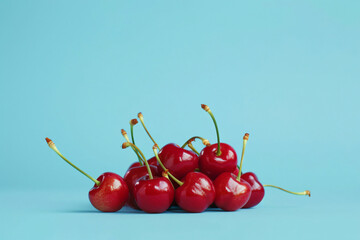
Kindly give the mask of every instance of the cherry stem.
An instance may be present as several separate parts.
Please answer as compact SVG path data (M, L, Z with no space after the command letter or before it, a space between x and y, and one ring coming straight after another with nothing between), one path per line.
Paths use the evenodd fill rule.
M239 168L239 172L237 178L236 177L237 181L240 181L241 176L242 172L242 167L244 155L246 146L249 136L248 132L247 134L246 132L243 138L243 145L241 159Z
M199 156L200 154L194 147L192 144L193 143L188 143L188 147Z
M180 186L184 184L184 183L179 180L170 173L168 169L164 166L160 159L158 155L157 148L156 143L153 147L153 151L158 162L160 166L161 166L165 173L169 175L176 183L180 185Z
M189 139L183 144L181 148L185 148L186 146L187 145L192 142L196 140L194 139L200 139L205 146L209 146L210 144L210 142L208 140L198 136L195 136Z
M274 185L262 185L265 187L269 187L276 188L283 191L287 192L291 194L298 195L308 195L310 198L311 194L309 190L306 190L302 192L296 192L290 191Z
M47 138L46 139L46 140L50 148L54 151L64 160L70 165L77 170L83 174L90 179L98 186L100 185L100 181L97 180L92 177L80 169L72 163L61 154L51 139Z
M153 179L153 176L149 165L147 160L146 159L144 155L138 147L130 142L125 142L124 144L123 142L122 148L128 148L126 147L130 146L136 149L141 155L144 160L144 162L148 171L149 177L151 179Z
M138 113L138 117L140 120L144 129L148 135L155 145L157 145L157 147L160 151L160 148L152 137L148 130L147 129L144 122L142 113L140 113L142 112Z
M218 145L216 155L219 156L221 155L220 142L220 136L218 128L217 123L213 114L208 106L204 104L201 105L201 106L211 117L214 123L216 130L217 135L217 139Z
M134 125L136 125L138 123L137 119L134 119L130 120L130 125L131 133L132 143L135 144L134 135L133 131Z
M143 166L143 163L145 160L141 158L137 150L137 149L132 146L131 147L133 151L134 151L138 158L138 160L141 166ZM121 129L121 132L125 139L128 143L131 143L125 130L123 129Z

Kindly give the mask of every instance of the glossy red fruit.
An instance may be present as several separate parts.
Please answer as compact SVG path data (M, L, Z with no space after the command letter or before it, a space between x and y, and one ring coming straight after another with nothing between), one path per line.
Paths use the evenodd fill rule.
M245 180L251 187L251 195L248 201L243 207L244 208L249 208L253 207L257 205L261 202L263 198L265 193L263 185L260 183L256 175L252 172L247 172L241 175L241 179Z
M153 157L149 159L148 162L149 165L152 165L157 167L157 161L155 157ZM139 162L135 162L133 163L129 166L128 170L134 167L137 167L142 166Z
M237 166L237 155L234 149L229 145L225 143L220 143L221 156L216 155L218 144L213 144L204 148L201 152L199 158L199 165L200 171L208 176L212 179L214 179L222 173L225 172L232 172L236 170Z
M251 186L244 180L240 179L240 181L236 180L236 176L228 172L226 172L221 174L215 179L214 184L215 189L216 193L215 202L216 206L226 211L235 211L241 208L246 204L249 199L251 195Z
M181 179L186 176L189 172L193 172L198 166L198 162L199 158L194 152L184 149L175 144L171 143L166 145L161 149L159 153L159 157L163 164L169 171L172 175L173 174L176 178ZM162 169L158 163L158 169L161 175Z
M205 174L198 172L192 172L187 174L183 181L183 185L177 188L175 192L175 200L178 205L184 210L189 212L193 212L197 213L202 212L208 208L214 201L215 197L215 190L214 186L212 182Z
M124 205L128 199L129 195L129 190L127 185L122 177L117 174L110 172L105 172L96 179L100 182L99 187L95 184L93 188L89 192L89 199L92 205L97 209L104 212L114 212L120 210Z
M136 166L138 167L133 167L128 170L124 175L124 179L129 189L129 198L126 204L128 206L135 209L139 209L139 208L136 203L133 191L135 185L137 181L141 178L145 176L149 176L146 166ZM150 165L151 173L152 171L153 176L157 176L157 167L155 166Z
M166 211L171 205L173 201L174 197L174 189L171 183L167 178L163 177L155 177L151 179L147 176L145 176L136 183L134 187L134 194L136 202L140 209L146 212L151 213L160 213Z

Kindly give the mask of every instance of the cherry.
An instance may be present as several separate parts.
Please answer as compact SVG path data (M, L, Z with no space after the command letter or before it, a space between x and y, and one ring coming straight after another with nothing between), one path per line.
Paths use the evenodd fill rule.
M175 144L171 143L166 145L160 150L159 155L160 158L165 167L177 178L180 179L184 177L189 173L195 171L196 168L198 168L198 156L193 152L182 148ZM158 162L158 168L162 173L162 170Z
M247 182L251 187L251 195L248 201L243 207L244 208L249 208L253 207L257 205L261 202L263 198L265 193L263 185L260 183L256 175L252 172L247 172L241 175L241 179Z
M184 210L189 212L193 212L197 213L202 212L208 208L213 202L215 198L215 190L214 186L212 182L205 174L198 172L189 172L181 182L169 172L163 164L158 154L156 145L154 145L153 150L159 164L163 169L165 174L168 174L179 186L175 191L175 200L178 205Z
M117 174L110 172L106 172L102 174L96 179L101 183L99 185L95 184L89 192L89 199L93 206L100 211L107 212L114 212L120 210L124 205L128 199L129 194L129 190L127 185L122 177Z
M144 211L150 213L160 213L166 211L171 205L173 201L174 197L174 189L171 183L167 178L163 177L157 177L150 179L150 176L145 176L136 183L134 187L134 193L136 202L139 207Z
M127 202L127 205L135 209L139 209L139 208L136 203L134 195L134 188L135 184L139 181L139 179L145 176L149 176L146 166L137 166L131 168L125 173L124 178L125 182L126 182L129 188L129 198ZM157 167L155 166L150 165L150 168L153 175L157 175Z
M144 211L150 213L160 213L166 211L171 205L173 201L174 197L174 189L169 179L162 177L156 177L154 178L152 173L151 168L143 154L134 144L128 142L124 142L122 146L123 149L130 146L136 149L143 159L148 172L148 176L145 176L137 180L133 188L132 192L136 203L139 208Z
M214 201L215 197L215 188L212 182L209 177L204 174L200 172L191 172L186 175L186 177L182 180L183 184L175 190L175 201L180 207L186 211L191 212L198 213L202 212L208 208Z
M226 211L235 211L241 208L246 204L250 197L251 193L251 186L247 182L241 179L239 181L234 174L228 172L224 172L217 177L214 182L214 185L216 193L215 202L216 206Z
M236 169L237 159L237 155L234 149L229 145L225 143L221 143L219 133L218 127L214 116L210 109L207 105L201 104L202 108L207 112L208 112L212 119L214 123L216 129L217 137L217 144L213 144L204 148L201 152L199 158L199 164L200 170L212 179L214 179L222 173L225 172L232 172Z
M129 198L127 202L127 205L135 209L139 209L139 208L136 203L134 195L134 187L137 181L141 178L145 176L149 176L148 170L146 165L139 165L141 164L147 159L143 160L139 154L140 150L134 143L134 146L131 146L133 150L137 155L139 158L140 156L140 161L138 162L133 163L125 174L124 179L127 184L129 188ZM155 161L155 166L149 165L151 172L154 176L158 174L158 169ZM128 139L125 131L123 130L122 129L123 136L124 134L125 139Z
M229 211L235 211L241 208L246 204L249 199L251 195L251 186L245 181L241 177L241 172L244 154L245 149L249 134L246 133L243 139L243 147L238 176L237 177L233 174L229 172L225 172L221 174L215 179L214 184L216 193L215 202L216 206L224 210Z
M145 125L142 113L140 112L138 115L139 119L148 135L158 149L160 150L159 155L160 158L165 167L177 178L183 178L186 174L195 170L198 166L198 162L199 158L196 154L188 150L184 149L177 145L173 143L168 144L164 146L161 150L147 129ZM163 172L158 163L159 176ZM152 158L150 160L154 160L157 158Z
M91 176L84 172L73 164L62 155L57 148L51 139L45 138L50 148L56 152L60 157L77 170L86 176L90 179L95 183L94 187L89 191L89 199L91 203L94 207L100 211L107 212L115 212L119 210L123 207L127 200L129 196L129 190L127 185L122 177L114 173L108 172L103 173L96 179L92 178Z

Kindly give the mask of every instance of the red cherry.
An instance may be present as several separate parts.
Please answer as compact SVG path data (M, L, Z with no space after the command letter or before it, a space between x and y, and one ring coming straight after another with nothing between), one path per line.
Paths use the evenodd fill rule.
M174 197L174 189L171 183L167 178L163 177L156 177L151 179L147 176L145 176L136 183L134 187L134 194L137 205L144 211L150 213L160 213L166 211L171 205L173 201Z
M141 178L145 176L149 176L148 171L146 166L139 166L131 168L124 174L124 179L129 189L129 198L127 202L127 205L135 209L139 209L139 208L136 203L133 191L135 185L137 181ZM155 166L150 165L150 168L153 175L157 175L157 167Z
M122 177L117 174L110 172L105 172L96 179L101 183L98 185L95 184L93 188L89 192L89 199L92 205L97 209L104 212L115 212L121 209L124 205L128 199L129 195L129 190L127 185Z
M246 181L251 187L251 195L248 201L243 207L244 208L249 208L253 207L257 205L261 202L263 198L265 193L263 185L260 183L257 177L254 173L250 172L247 172L241 175L241 179Z
M222 173L225 172L231 172L235 171L237 162L237 155L234 149L229 145L225 143L220 143L220 136L217 124L214 116L210 108L206 105L202 104L201 106L211 117L215 126L216 131L217 135L217 143L206 147L202 150L199 156L199 163L200 171L206 174L212 179L214 179Z
M217 157L217 148L218 144L213 144L204 148L201 152L199 158L199 165L200 171L207 175L212 179L215 179L219 175L224 172L234 172L236 169L237 159L237 155L234 149L229 145L224 143L220 143L221 154Z
M193 152L182 148L175 144L171 143L166 145L160 150L159 155L160 158L165 167L177 178L180 179L186 176L189 172L193 172L198 166L198 156ZM158 169L161 174L162 170L158 162Z
M51 149L55 152L70 165L90 179L95 183L94 187L89 191L89 198L92 205L97 209L101 211L108 212L114 212L120 210L123 206L127 200L129 196L129 191L128 187L122 177L114 173L108 172L104 173L95 179L80 169L64 157L57 148L51 139L47 138L46 137L46 141Z
M183 181L182 185L176 189L175 194L175 200L178 205L185 211L198 213L202 212L208 208L213 202L215 198L215 190L214 186L212 182L205 174L198 172L192 172L187 174Z
M216 206L226 211L235 211L241 208L246 204L250 197L251 193L251 186L245 181L241 179L239 182L236 178L236 176L229 172L225 172L220 175L215 179L214 184L215 189L216 193L215 202Z

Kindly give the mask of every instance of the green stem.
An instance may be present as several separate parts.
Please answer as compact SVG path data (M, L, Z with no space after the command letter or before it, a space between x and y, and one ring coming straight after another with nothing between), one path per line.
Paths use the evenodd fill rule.
M143 162L146 160L142 160L142 159L139 154L137 150L137 149L132 146L131 147L133 151L134 151L138 158L138 160L141 166L143 166ZM123 128L121 131L123 136L128 143L131 143L125 130ZM131 132L131 134L133 138L133 134ZM132 129L132 124L131 127ZM135 145L134 142L133 144Z
M188 143L194 141L195 139L199 139L203 141L207 139L204 139L204 138L197 136L195 136L189 139L183 144L181 148L185 148Z
M199 156L200 154L193 146L191 143L188 143L189 148Z
M308 195L310 198L310 194L311 195L309 190L306 190L302 192L296 192L290 191L274 185L266 185L266 184L262 186L266 187L270 187L274 188L287 192L291 194L298 195Z
M129 142L128 143L128 144L136 149L141 155L144 160L144 162L148 171L149 177L151 179L153 179L153 176L149 165L144 155L139 148L135 145Z
M161 161L158 155L156 147L154 147L153 150L156 158L159 164L162 168L175 182L181 186L182 184L183 186L183 182L182 182L172 175L166 168Z
M247 140L243 140L243 145L241 159L240 164L239 171L238 175L236 179L237 179L239 182L241 177L242 171L242 167L244 155L245 150L246 146Z
M130 124L131 132L132 143L135 145L134 135L133 130L133 126L134 125Z
M155 144L156 144L158 149L160 150L160 148L153 138L152 137L148 130L147 129L143 120L142 114L140 112L138 115L144 129L150 138L153 142Z
M92 177L80 169L72 163L67 159L55 148L50 148L52 149L64 160L70 165L77 170L83 174L90 179L98 186L100 185L100 181L97 180Z
M220 142L220 137L218 128L217 123L213 114L210 109L208 112L210 115L214 123L216 130L217 136L217 140L218 144L217 151L216 155L219 156L221 155Z

